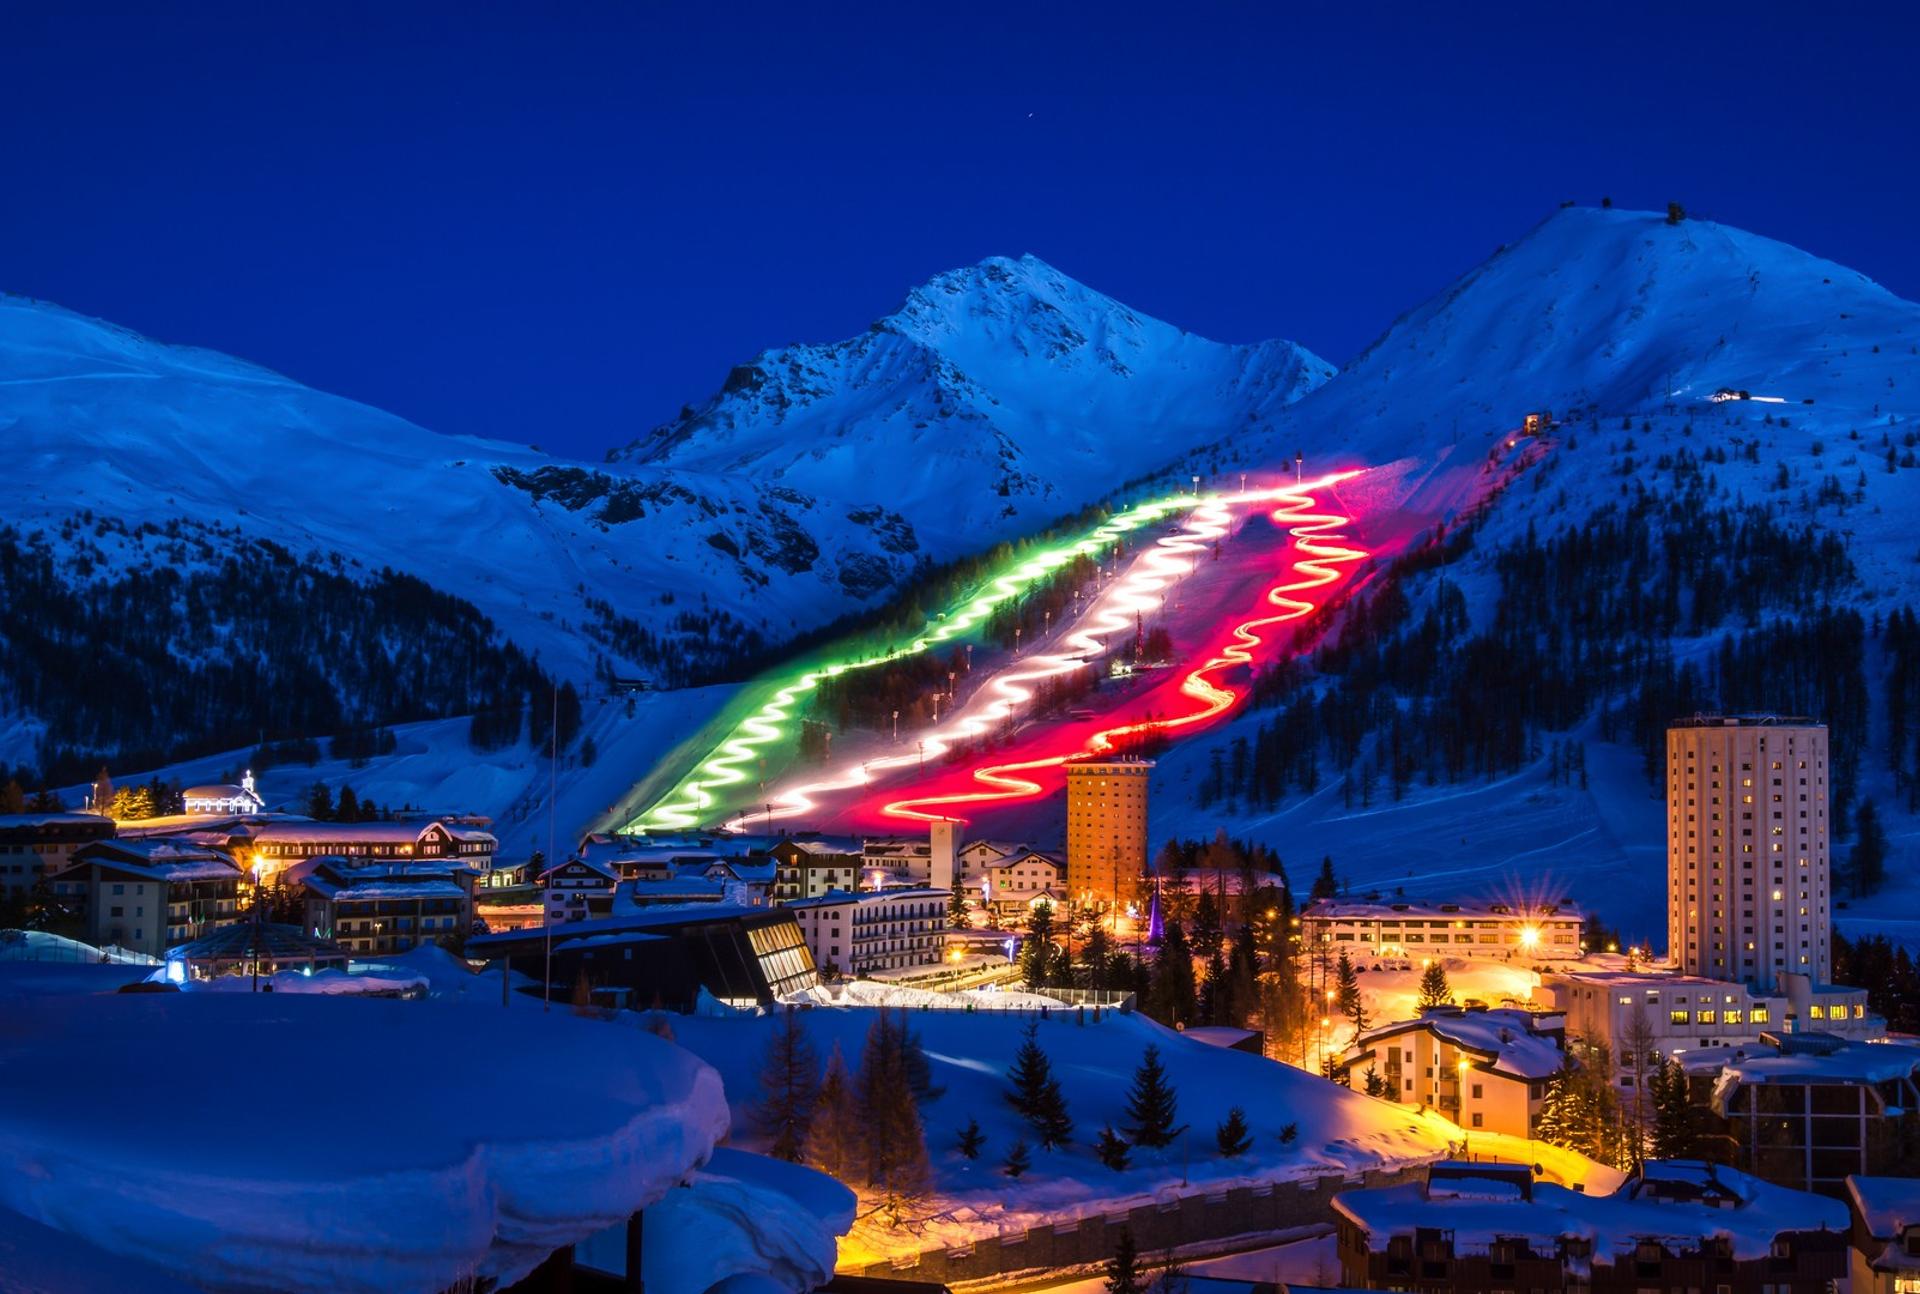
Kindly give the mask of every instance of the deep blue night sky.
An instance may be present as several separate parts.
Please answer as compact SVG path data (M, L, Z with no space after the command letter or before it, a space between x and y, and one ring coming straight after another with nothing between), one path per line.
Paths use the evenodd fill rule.
M1591 21L1532 7L1283 5L1074 6L628 5L191 5L188 17L0 1L0 285L177 341L223 349L443 430L499 436L593 458L716 389L729 366L768 346L856 333L932 272L992 255L1031 252L1132 306L1225 341L1287 335L1342 363L1406 309L1567 199L1659 208L1668 200L1853 265L1907 297L1920 296L1914 153L1920 107L1907 80L1920 26L1915 8L1607 6Z

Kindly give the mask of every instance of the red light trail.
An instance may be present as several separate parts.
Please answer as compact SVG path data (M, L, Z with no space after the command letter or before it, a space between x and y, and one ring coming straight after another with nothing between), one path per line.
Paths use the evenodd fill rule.
M1292 579L1269 589L1262 600L1273 611L1236 623L1205 659L1182 676L1177 691L1194 708L1169 717L1155 716L1094 730L1067 750L1021 759L1001 760L972 769L966 775L972 785L961 791L913 796L860 807L895 820L927 821L956 816L955 811L968 806L987 806L1048 795L1051 786L1029 774L1061 768L1072 760L1115 755L1132 739L1198 728L1224 716L1245 694L1226 684L1221 676L1238 666L1252 666L1256 653L1276 642L1270 631L1312 614L1323 602L1304 595L1329 588L1343 577L1343 567L1369 557L1369 552L1336 533L1353 519L1342 512L1323 511L1313 492L1359 475L1354 471L1331 476L1276 495L1281 504L1271 515L1274 523L1288 528L1293 541ZM1041 742L1055 746L1074 729L1048 732Z

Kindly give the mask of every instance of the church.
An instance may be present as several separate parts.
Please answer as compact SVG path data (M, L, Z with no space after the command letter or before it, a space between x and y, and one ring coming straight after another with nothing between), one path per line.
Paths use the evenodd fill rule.
M183 794L184 812L190 815L251 815L262 811L265 803L256 791L254 777L249 769L243 776L239 785L225 784L197 786L186 789Z

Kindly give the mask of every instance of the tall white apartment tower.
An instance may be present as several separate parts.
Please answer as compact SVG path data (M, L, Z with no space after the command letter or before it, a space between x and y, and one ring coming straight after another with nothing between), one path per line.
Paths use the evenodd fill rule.
M1689 974L1743 983L1756 992L1775 992L1780 974L1807 974L1817 985L1831 982L1828 735L1826 727L1806 719L1759 715L1697 716L1670 724L1667 735L1667 772L1669 956Z

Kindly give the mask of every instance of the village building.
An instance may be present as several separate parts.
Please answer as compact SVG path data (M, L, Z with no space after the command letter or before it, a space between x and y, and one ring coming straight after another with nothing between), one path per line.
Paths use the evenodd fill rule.
M182 841L110 839L92 842L74 850L68 866L50 880L54 894L82 917L85 941L99 947L115 946L158 957L170 947L196 939L239 919L238 895L242 874L231 855Z
M854 892L842 891L787 902L786 908L793 913L814 961L823 974L865 975L938 965L945 952L944 928L951 891L928 888Z
M31 890L37 883L64 869L80 846L116 836L116 823L104 815L74 812L0 814L0 891L18 894Z
M1920 1176L1852 1176L1846 1179L1847 1199L1852 1223L1852 1294L1920 1294Z
M473 927L475 871L461 864L448 862L404 862L357 865L353 860L320 859L304 879L307 931L316 937L333 940L356 956L394 954L427 944L458 946Z
M724 887L729 901L747 906L765 906L770 902L777 866L771 860L733 857L686 864L679 869L680 878L696 877L719 883Z
M1768 1184L1735 1170L1692 1161L1651 1161L1612 1195L1593 1195L1535 1179L1530 1165L1445 1160L1429 1167L1425 1181L1341 1192L1333 1200L1342 1284L1361 1290L1419 1290L1426 1294L1486 1294L1489 1290L1615 1294L1676 1290L1739 1294L1823 1294L1845 1280L1850 1266L1846 1211L1838 1202Z
M979 899L996 920L1025 919L1035 903L1048 902L1063 912L1069 904L1065 883L1065 861L1061 855L1023 847L984 867L974 896Z
M1847 1177L1920 1173L1920 1047L1896 1043L1861 1043L1822 1033L1767 1032L1756 1052L1725 1064L1713 1088L1712 1107L1737 1145L1740 1166L1767 1181L1836 1197L1844 1195Z
M649 906L568 925L475 936L466 943L466 956L507 962L511 969L547 985L558 999L565 1002L583 978L594 1000L692 1010L703 995L741 1006L770 1005L784 995L817 985L820 978L792 911L784 907L750 908L724 903Z
M776 866L772 895L776 902L819 897L833 891L850 891L859 887L862 873L862 850L858 842L839 839L783 837L766 851Z
M264 801L258 793L252 773L247 769L239 784L201 785L187 788L182 795L184 814L196 816L247 816L259 813L265 809Z
M548 869L540 876L539 881L545 892L545 919L556 924L609 915L615 889L620 883L617 874L608 866L574 857Z
M903 888L931 884L932 848L928 838L916 836L889 836L863 838L861 860L862 878L859 889Z
M1370 1071L1381 1095L1398 1102L1432 1108L1470 1132L1481 1130L1525 1138L1533 1136L1549 1080L1565 1066L1565 1019L1557 1014L1538 1014L1519 1009L1468 1009L1446 1006L1425 1009L1417 1018L1382 1025L1365 1031L1336 1063L1336 1073L1357 1090L1376 1090L1363 1080Z
M1425 957L1538 961L1580 958L1583 915L1571 902L1528 903L1472 900L1424 902L1396 899L1382 902L1323 899L1309 903L1298 915L1307 948L1325 946L1331 952L1346 950L1351 958L1419 959Z
M1568 1031L1609 1049L1615 1068L1614 1083L1628 1089L1659 1060L1673 1059L1690 1066L1759 1044L1766 1032L1805 1025L1861 1039L1885 1035L1885 1020L1866 1011L1864 990L1827 986L1817 990L1803 977L1787 977L1798 982L1798 996L1756 995L1746 985L1655 969L1643 971L1548 971L1534 995L1566 1016Z
M475 871L485 886L493 874L498 840L478 819L389 820L347 823L276 817L241 823L225 835L225 845L238 858L269 876L306 859L329 858L351 866L428 862L455 864Z

